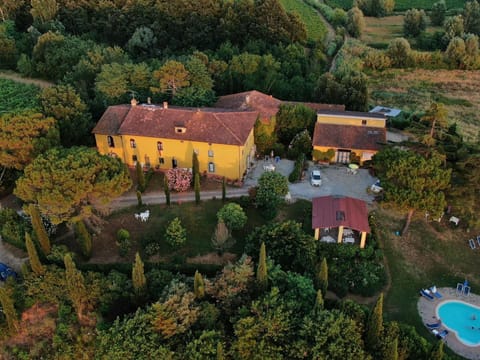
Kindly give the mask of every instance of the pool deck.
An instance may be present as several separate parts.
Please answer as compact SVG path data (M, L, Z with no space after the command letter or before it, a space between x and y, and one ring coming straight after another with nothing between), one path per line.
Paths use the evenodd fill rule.
M433 323L437 322L436 311L437 306L446 301L451 300L457 300L472 304L480 307L480 296L471 293L469 296L459 295L456 294L456 289L452 288L437 288L437 290L443 297L432 301L428 300L422 296L420 296L417 306L420 315L424 324L429 323ZM448 347L456 353L468 359L476 360L480 360L480 346L471 347L465 345L458 340L455 333L450 332L445 338L444 342Z

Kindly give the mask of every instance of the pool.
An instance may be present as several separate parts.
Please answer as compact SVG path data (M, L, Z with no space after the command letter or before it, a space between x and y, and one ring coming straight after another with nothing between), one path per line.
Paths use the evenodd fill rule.
M456 333L457 337L464 345L473 347L480 345L480 308L462 301L445 301L436 308L437 318L441 319L443 326Z

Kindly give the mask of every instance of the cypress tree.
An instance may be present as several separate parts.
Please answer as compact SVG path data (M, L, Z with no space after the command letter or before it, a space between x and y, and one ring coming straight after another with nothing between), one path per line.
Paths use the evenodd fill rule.
M141 192L142 194L145 190L146 184L145 177L142 166L141 165L137 160L136 165L137 185L137 190Z
M225 358L224 356L223 345L221 341L220 340L217 344L216 356L216 360L224 360Z
M50 254L51 250L51 246L47 231L46 230L37 207L32 204L28 206L27 211L31 218L32 226L34 232L42 250L45 255Z
M257 281L260 287L262 288L266 288L268 280L267 268L266 253L266 247L264 242L262 242L260 249L259 257L259 261L257 269Z
M168 182L167 176L164 176L164 190L166 201L166 205L170 206L170 190Z
M365 342L368 349L375 350L381 338L384 329L383 324L383 293L381 293L375 305L370 314L367 325Z
M78 318L81 318L85 308L86 304L86 299L88 299L88 294L86 289L85 282L83 275L76 267L72 259L71 255L67 253L64 257L64 262L65 268L66 284L68 296L74 307L77 313Z
M14 332L18 330L18 326L17 315L14 305L13 299L12 298L5 287L0 287L0 302L2 309L2 311L6 319L8 327L11 332Z
M391 342L387 344L387 351L384 358L386 360L398 360L398 337L395 337Z
M198 299L202 299L205 295L205 287L203 279L201 274L197 271L195 272L194 279L194 293L196 298Z
M429 359L434 360L443 360L444 356L444 352L443 347L444 349L444 345L443 341L438 341L432 348L431 355L430 353Z
M318 289L316 294L315 307L315 311L318 311L323 309L324 307L324 301L322 293L323 292L319 289Z
M25 241L28 255L30 264L33 272L37 275L41 275L44 274L45 270L39 259L35 246L29 234L25 232Z
M142 198L142 194L138 189L136 192L137 199L137 203L138 207L141 207L143 205Z
M137 252L135 256L135 262L132 269L132 281L134 289L138 295L144 291L146 284L146 278L144 272L144 264L138 252Z
M226 178L224 175L222 182L222 201L225 202L226 200Z
M192 171L193 179L197 173L198 175L199 173L199 162L197 153L194 151L193 150L192 159Z
M195 203L198 205L200 202L200 177L198 173L196 173L194 177L194 181L195 199Z
M82 253L87 259L91 257L92 251L92 238L90 234L87 229L83 220L80 220L75 223L74 227L76 236L78 241L81 248Z
M323 258L321 264L319 272L317 276L317 282L318 288L323 292L321 293L325 295L327 294L328 284L328 266L326 258Z

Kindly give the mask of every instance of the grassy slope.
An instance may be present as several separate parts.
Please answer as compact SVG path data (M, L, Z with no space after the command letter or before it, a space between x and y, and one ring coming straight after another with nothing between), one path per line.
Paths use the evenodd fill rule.
M369 73L369 88L371 92L371 103L395 107L410 111L423 111L428 107L431 101L444 102L448 111L450 124L456 122L460 131L468 141L476 140L479 131L480 117L478 110L480 106L480 72L476 71L444 70L402 69L390 69L385 71Z
M289 12L296 12L300 17L306 26L308 38L315 41L319 40L323 40L327 32L326 27L316 11L310 6L305 3L301 0L280 0L283 7Z
M380 43L387 44L392 40L399 37L403 37L403 15L395 15L397 16L392 16L380 18L370 17L365 17L365 27L364 32L362 36L362 41L366 43L367 45L380 44Z
M444 218L442 223L427 223L422 219L414 220L406 237L395 236L394 232L402 228L405 217L394 211L382 209L378 211L377 219L381 229L380 234L391 277L391 287L386 296L384 309L386 316L389 320L396 320L408 323L416 327L420 334L433 342L433 338L428 332L423 325L417 311L417 303L420 289L434 284L440 287L455 287L458 282L462 282L466 278L472 283L472 287L477 293L480 285L480 276L475 272L478 262L478 251L472 251L467 244L467 240L476 234L469 234L459 229L452 229L451 225Z
M0 114L6 112L16 112L25 110L38 108L39 105L37 100L37 96L39 92L39 88L33 85L28 85L22 84L9 80L0 78Z

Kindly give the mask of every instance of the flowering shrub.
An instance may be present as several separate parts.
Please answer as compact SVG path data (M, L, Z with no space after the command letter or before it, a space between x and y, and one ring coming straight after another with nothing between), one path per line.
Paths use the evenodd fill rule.
M169 188L177 192L183 192L189 189L191 185L192 181L192 173L186 169L177 168L173 169L169 169L166 174L167 179Z

